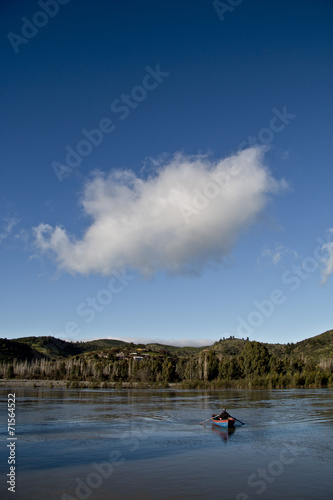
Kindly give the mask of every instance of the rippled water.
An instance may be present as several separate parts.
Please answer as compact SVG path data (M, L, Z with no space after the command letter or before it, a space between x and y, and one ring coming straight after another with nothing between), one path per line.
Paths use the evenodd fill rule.
M232 499L236 500L267 499L325 500L332 499L333 427L333 391L329 389L317 390L226 391L146 390L72 390L37 388L33 389L16 389L17 444L16 451L17 478L15 495L8 492L5 477L8 472L7 452L6 406L8 390L1 387L1 440L0 461L1 481L0 488L1 498L30 499L99 499ZM209 422L197 425L224 407L247 425L237 427L234 432L218 429Z

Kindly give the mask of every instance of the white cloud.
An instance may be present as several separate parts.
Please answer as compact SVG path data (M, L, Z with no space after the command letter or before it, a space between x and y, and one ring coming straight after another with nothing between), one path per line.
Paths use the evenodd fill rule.
M262 257L265 259L268 259L269 262L275 265L277 265L281 260L281 259L287 255L291 256L296 259L298 258L298 254L295 250L289 249L283 245L275 245L275 247L273 248L265 248L262 253ZM261 264L263 259L259 259L259 263Z
M202 155L188 157L178 154L163 165L159 160L155 174L147 178L140 178L130 171L113 171L108 175L99 172L87 182L81 201L84 213L93 220L81 240L69 235L63 227L41 224L34 229L36 245L41 252L51 252L60 268L72 273L109 275L113 268L131 267L147 277L160 270L176 274L199 273L207 263L223 261L231 252L240 233L254 223L267 204L268 195L277 192L286 187L286 182L274 180L263 163L263 148L250 148L222 160L213 161Z
M6 217L2 217L2 223L0 227L0 243L6 239L10 236L12 232L14 227L20 222L16 217L10 216L4 216Z
M321 250L327 254L321 259L322 267L321 271L322 279L321 284L324 284L332 273L333 271L333 242L329 241L323 245L321 249ZM332 228L328 230L328 235L333 235L333 230Z

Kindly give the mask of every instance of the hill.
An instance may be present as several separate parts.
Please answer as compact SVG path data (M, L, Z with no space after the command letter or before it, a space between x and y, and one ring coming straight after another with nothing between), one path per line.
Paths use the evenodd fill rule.
M110 339L103 339L85 342L69 342L50 336L45 336L37 337L33 336L31 337L25 337L16 339L16 342L28 346L35 351L36 351L47 358L52 359L72 357L73 356L82 354L86 352L96 351L96 350L118 346L126 345L126 342Z
M291 345L291 349L290 350L293 355L302 356L306 359L310 359L314 362L317 363L325 359L333 358L333 330L329 330L321 334L299 342Z
M42 359L44 356L37 350L28 345L25 345L18 341L4 339L0 339L0 361L12 361L15 359L22 361L26 360L31 361L38 359Z
M175 383L184 388L205 387L251 388L322 387L333 387L333 331L329 331L294 344L267 344L233 337L222 339L210 346L202 347L181 347L152 343L146 345L130 343L112 339L102 339L85 342L69 342L51 337L26 337L14 340L0 339L0 378L22 379L63 380L78 387L81 383L96 384L136 384L166 386L170 383Z
M128 343L120 340L110 339L101 339L84 342L68 342L51 336L31 337L18 338L14 340L0 339L0 360L11 360L15 358L21 360L28 360L45 358L52 359L66 358L92 352L119 348L124 349L128 347L133 350L144 349L149 352L167 355L190 356L212 349L219 357L229 357L241 354L249 340L231 337L222 339L212 345L200 347L185 346L181 347L156 343L140 344ZM270 354L278 357L291 356L318 363L323 359L333 358L333 329L294 344L275 344L263 343Z

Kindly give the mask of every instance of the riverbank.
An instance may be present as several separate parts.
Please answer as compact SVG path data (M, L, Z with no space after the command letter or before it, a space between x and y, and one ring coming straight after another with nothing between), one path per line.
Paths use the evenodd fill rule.
M22 388L27 387L29 388L34 387L51 387L49 386L57 387L61 388L66 387L66 381L62 381L58 380L54 381L44 380L27 380L9 379L7 380L3 379L1 380L0 381L0 387L13 387L17 388L22 387Z
M55 380L25 379L0 379L0 387L27 388L47 387L50 388L78 388L76 389L87 388L115 389L124 388L126 389L131 388L172 388L177 386L180 384L169 383L171 384L144 384L137 382L101 382L77 381Z
M251 390L282 389L311 389L332 388L332 384L329 384L325 387L314 384L305 385L294 385L290 384L276 385L272 386L268 384L263 385L256 383L245 384L238 380L230 381L214 381L194 380L184 381L176 383L154 383L132 382L109 382L61 380L31 379L0 379L0 387L17 388L33 388L46 387L46 388L87 389L178 389L188 390L197 389L216 390L233 389Z

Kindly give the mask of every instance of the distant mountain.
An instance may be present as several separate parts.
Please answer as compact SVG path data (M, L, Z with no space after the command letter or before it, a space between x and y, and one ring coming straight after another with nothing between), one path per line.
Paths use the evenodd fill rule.
M69 342L50 336L32 337L19 338L14 340L0 339L0 361L25 360L32 360L44 358L54 360L67 358L97 351L109 350L115 348L136 350L141 348L158 353L182 356L189 356L197 354L203 351L212 350L218 355L224 357L236 356L241 354L249 340L230 337L216 342L212 345L203 347L181 347L152 343L146 345L129 343L120 340L108 339L101 339L85 342ZM317 364L322 359L333 359L333 329L313 337L296 343L280 344L262 344L268 349L269 353L278 357L290 356L312 361Z
M128 343L120 340L110 339L98 339L100 340L96 340L85 342L81 342L84 347L86 351L90 351L100 349L106 348L119 347L127 345L129 345Z
M39 353L43 356L49 359L64 358L70 357L88 352L95 351L101 349L115 347L127 344L123 341L110 339L103 339L86 342L69 342L50 336L32 337L25 337L16 339L16 342L28 346Z
M333 330L331 330L310 338L303 340L297 343L279 344L275 344L263 343L267 348L270 353L279 357L287 355L292 355L296 357L301 357L313 360L315 362L319 362L321 358L333 358ZM212 347L216 352L226 356L242 354L241 353L249 339L247 340L230 337L214 343Z
M12 361L15 359L22 361L26 360L31 361L38 359L42 359L44 356L39 351L34 349L28 345L23 344L19 341L3 339L0 339L0 361Z

